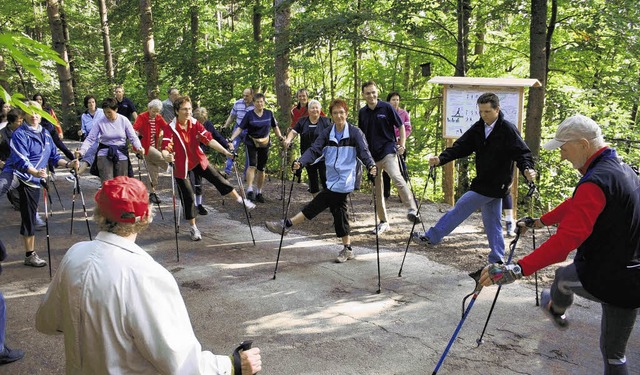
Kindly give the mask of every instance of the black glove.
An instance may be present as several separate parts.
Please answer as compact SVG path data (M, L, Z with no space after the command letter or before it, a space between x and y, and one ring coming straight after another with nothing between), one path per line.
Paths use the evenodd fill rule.
M375 167L373 166L367 170L367 177L369 181L373 184L375 184L375 177L377 176L372 175L370 172L371 169Z
M535 223L537 219L527 216L518 220L517 219L516 226L519 227L534 228Z
M247 340L242 342L241 342L239 346L234 350L233 354L233 358L234 374L237 375L242 375L242 370L240 352L243 351L251 349L252 344L252 340Z
M137 158L141 160L143 159L143 155L141 153L137 153L135 154Z
M301 174L302 166L302 165L299 160L300 159L296 159L292 162L291 169L291 170L296 172L296 174L297 174L299 170ZM296 170L295 171L294 166L296 163L300 164L300 167Z
M40 182L41 186L43 187L48 191L49 189L48 184L46 180L47 179L41 179Z

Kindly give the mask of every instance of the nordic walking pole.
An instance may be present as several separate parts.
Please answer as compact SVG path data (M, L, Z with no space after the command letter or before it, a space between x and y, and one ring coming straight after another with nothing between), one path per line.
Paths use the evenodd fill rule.
M146 159L143 154L140 154L144 165L145 169L147 172L148 177L151 188L155 191L155 187L151 179L150 174L146 160ZM162 219L163 221L164 219L163 213L161 208L160 203L157 203L157 206ZM140 162L139 160L138 163Z
M92 236L89 223L89 219L87 213L84 195L80 187L80 184L79 179L80 181L79 174L76 169L76 188L80 195L84 214L85 219L88 232L90 240L92 240Z
M376 240L377 269L378 275L378 288L376 293L379 294L381 293L381 277L380 264L379 241L379 235L377 207L376 196L376 191L375 176L369 174L369 178L372 183L372 194L374 210L374 220Z
M468 275L473 278L476 284L474 291L470 294L464 297L463 302L463 306L464 306L466 299L471 296L472 298L469 304L466 309L464 309L461 319L458 324L435 368L431 375L436 375L442 365L462 326L482 289L483 288L479 281L482 270L482 268Z
M65 209L62 202L61 197L58 191L57 187L55 183L55 179L53 178L52 177L51 182L54 188L54 190L56 194L60 204L63 211L65 211Z
M175 239L176 245L176 250L177 262L179 262L179 243L178 239L179 229L179 216L177 212L176 191L176 184L174 176L174 162L169 163L171 170L172 192L173 207L174 219Z
M426 191L428 186L429 178L433 178L435 182L435 175L434 173L435 167L431 166L423 189L422 198L419 203L417 211L416 216L419 216L422 205ZM407 254L408 250L416 223L415 224L415 220L409 233L409 238L408 238L401 266L398 273L398 277L402 277L402 272L404 264ZM424 228L424 222L423 224L423 230Z
M50 236L48 218L49 217L48 212L48 186L46 178L41 179L41 184L43 188L43 194L45 214L46 241L47 245L48 262L50 279L52 278L51 253L50 244Z
M415 203L416 203L417 206L419 203L415 195L411 180L406 164L404 155L397 155L398 162L401 173L408 183ZM426 231L425 225L423 221L421 221L423 232L427 232ZM424 197L424 193L423 192L423 198L422 196L421 201Z
M528 182L529 190L524 199L531 199L530 206L530 214L533 218L534 201L533 197L534 198L537 193L537 188L535 184L531 181ZM538 280L538 273L537 270L534 274L535 284L536 306L539 306ZM532 251L536 249L536 245L535 228L532 228L532 243L533 247Z
M75 177L77 174L75 170L70 171L74 177L74 183L72 199L71 215L70 234L71 235L73 234L74 214L75 204L75 200L77 192L76 185L76 178L78 177Z
M301 173L301 167L295 172L297 173L292 173L292 179L290 188L289 193L289 197L287 201L286 208L283 212L283 221L286 221L288 214L289 209L292 195L292 192L296 176L299 173ZM285 226L283 223L283 227L280 240L274 272L273 279L276 279L277 270L282 247L283 239L285 231ZM284 197L283 200L284 202Z
M246 206L246 199L244 187L242 180L239 173L236 158L238 153L233 152L233 166L241 193L241 196L245 213L248 223L252 240L254 246L256 245L254 235L252 230L252 226L250 218L250 215Z
M502 286L503 285L499 285L495 295L481 334L479 338L476 341L478 346L484 343L483 338L493 311L501 290ZM516 226L515 233L516 233L515 238L511 241L510 246L510 250L506 265L511 264L512 258L518 241L521 234L521 227Z

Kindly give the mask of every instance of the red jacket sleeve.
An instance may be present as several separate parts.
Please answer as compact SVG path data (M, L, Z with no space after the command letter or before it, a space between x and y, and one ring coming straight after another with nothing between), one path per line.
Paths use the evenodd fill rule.
M593 183L587 182L578 187L573 197L567 200L540 219L547 225L559 222L558 231L545 242L531 253L523 258L518 262L522 268L524 275L529 275L549 265L564 261L568 255L587 239L592 232L596 221L606 204L606 199L604 193L600 187Z

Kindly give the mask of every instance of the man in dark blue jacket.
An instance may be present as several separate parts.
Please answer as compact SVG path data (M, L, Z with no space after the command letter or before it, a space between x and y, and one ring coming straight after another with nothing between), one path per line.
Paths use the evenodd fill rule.
M362 161L371 175L375 177L377 170L374 161L369 151L367 143L363 134L359 129L347 123L348 106L343 99L334 99L329 108L334 124L329 128L325 129L312 145L299 159L294 162L293 169L297 170L304 166L320 162L323 157L326 167L327 189L322 190L318 195L297 214L290 219L265 223L268 230L277 234L286 234L292 226L312 219L327 208L331 210L334 220L336 235L342 239L343 248L336 259L336 263L342 263L355 258L351 245L349 233L350 229L347 211L347 197L354 189L356 176L357 158Z
M531 152L522 139L515 125L504 119L504 114L500 111L499 98L494 93L484 93L477 100L481 119L475 123L450 147L446 149L437 157L430 157L429 162L430 166L440 166L459 158L465 157L475 152L476 176L473 180L469 191L463 194L452 209L440 218L437 223L425 233L413 232L413 241L425 245L437 244L477 209L481 209L483 223L491 251L489 258L490 263L502 263L505 248L501 222L502 198L509 193L513 176L513 163L516 162L518 168L529 181L533 181L536 175Z

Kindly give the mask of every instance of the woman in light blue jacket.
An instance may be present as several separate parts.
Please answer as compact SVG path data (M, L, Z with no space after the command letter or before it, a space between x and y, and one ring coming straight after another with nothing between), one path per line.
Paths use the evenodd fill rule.
M264 223L270 231L278 234L287 233L293 225L302 223L305 219L310 220L326 209L330 209L333 216L336 235L342 239L343 248L336 259L336 263L342 263L355 258L349 235L350 229L347 211L347 197L354 189L356 177L357 159L361 160L368 170L370 175L375 176L377 171L374 161L369 151L365 137L360 129L347 123L348 107L346 102L341 99L335 99L331 103L329 108L334 124L320 135L309 149L302 155L300 159L294 162L293 169L298 170L302 167L324 161L326 167L327 189L322 191L296 215L290 219Z

